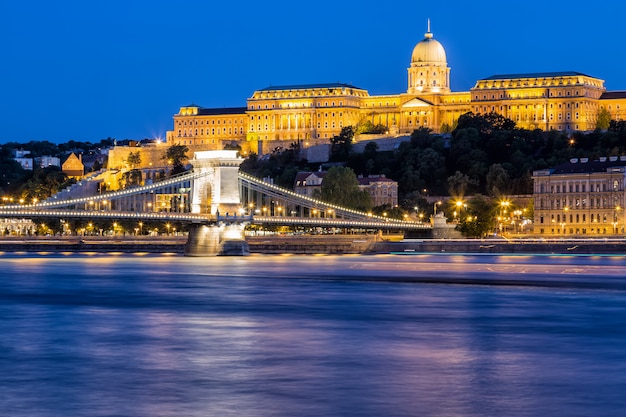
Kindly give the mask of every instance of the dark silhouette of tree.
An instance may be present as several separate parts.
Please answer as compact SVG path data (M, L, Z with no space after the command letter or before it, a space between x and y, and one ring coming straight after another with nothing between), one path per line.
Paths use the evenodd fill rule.
M173 175L187 171L185 170L184 162L188 160L187 153L189 150L187 146L183 145L175 145L170 146L166 151L162 158L162 159L167 160L171 167L170 174Z
M602 107L598 110L597 115L597 117L596 128L602 130L606 130L610 127L611 117L611 116L607 109L603 107Z
M331 144L330 157L330 161L346 161L352 149L353 142L354 138L354 132L352 126L347 126L342 128L340 134L330 139Z
M480 238L485 236L493 231L495 226L495 205L490 199L480 195L475 195L467 202L467 212L462 214L457 229L466 236Z
M326 202L349 208L366 211L371 209L371 199L367 190L360 190L356 175L350 168L342 167L331 167L323 179L319 193L317 197Z

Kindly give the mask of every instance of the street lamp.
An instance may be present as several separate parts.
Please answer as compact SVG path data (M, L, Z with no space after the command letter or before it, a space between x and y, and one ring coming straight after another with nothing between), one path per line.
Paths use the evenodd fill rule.
M502 233L503 229L503 225L504 219L505 219L507 214L508 208L510 205L510 201L509 201L504 200L500 202L500 217L499 215L498 219L500 222L500 230ZM507 229L503 230L506 231L506 230Z

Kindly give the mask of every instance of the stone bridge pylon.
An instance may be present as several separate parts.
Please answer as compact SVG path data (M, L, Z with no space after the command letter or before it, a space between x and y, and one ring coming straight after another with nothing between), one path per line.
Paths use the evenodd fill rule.
M195 173L206 174L194 179L192 186L191 207L191 213L207 213L214 215L228 213L232 214L237 213L240 208L240 196L238 182L239 167L244 159L237 156L237 150L220 150L218 151L207 151L195 152L193 157L190 161Z
M237 151L233 150L195 152L190 162L193 167L194 173L203 174L196 177L192 183L191 198L191 212L197 214L206 213L218 217L218 223L214 225L191 224L189 235L185 250L185 256L236 255L244 255L248 253L248 246L245 240L244 231L245 223L231 224L220 224L219 216L237 215L241 205L238 180L239 166L244 160L237 156Z

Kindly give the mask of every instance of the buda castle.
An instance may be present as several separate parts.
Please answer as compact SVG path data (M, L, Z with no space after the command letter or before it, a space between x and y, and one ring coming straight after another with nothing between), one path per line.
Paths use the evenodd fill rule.
M248 100L245 107L223 108L205 108L195 105L182 106L174 118L174 129L167 132L167 143L185 145L192 151L217 150L233 144L241 146L243 153L254 152L260 155L279 147L286 148L295 142L305 146L326 144L346 126L355 126L367 122L385 127L389 136L408 135L421 126L438 133L451 132L461 114L469 112L480 114L495 112L515 121L518 127L528 129L554 130L564 132L595 130L600 108L606 109L614 120L623 120L626 115L626 91L607 92L601 79L574 71L494 75L477 81L474 87L465 92L453 92L450 88L450 72L444 47L434 37L429 25L424 37L414 48L408 70L408 83L406 92L390 95L370 95L366 89L342 83L272 86L255 91Z

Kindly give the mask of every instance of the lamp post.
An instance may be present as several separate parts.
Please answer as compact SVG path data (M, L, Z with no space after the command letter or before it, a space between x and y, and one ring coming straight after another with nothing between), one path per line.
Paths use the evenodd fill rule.
M467 209L467 204L465 204L462 200L458 200L455 204L457 209L459 221L462 217L462 210L463 208Z
M503 230L503 226L504 228L504 232L506 232L506 229L503 224L507 216L508 208L510 205L510 201L504 200L500 202L500 216L497 218L500 222L500 227L501 233Z

